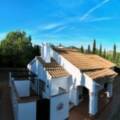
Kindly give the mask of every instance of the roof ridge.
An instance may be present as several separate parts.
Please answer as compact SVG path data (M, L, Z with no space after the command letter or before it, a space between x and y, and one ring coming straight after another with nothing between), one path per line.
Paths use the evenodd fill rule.
M111 68L117 65L115 65L115 64L108 60L98 55L94 54L84 54L77 51L74 51L74 52L68 49L65 49L60 48L56 49L53 49L60 54L72 64L78 68L78 69L83 70L87 70L98 69Z

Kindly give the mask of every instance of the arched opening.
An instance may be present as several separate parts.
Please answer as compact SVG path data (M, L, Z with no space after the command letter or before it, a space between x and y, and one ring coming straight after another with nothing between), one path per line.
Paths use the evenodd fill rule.
M89 90L87 88L83 87L83 97L89 97Z
M89 91L86 87L82 86L78 86L77 88L78 98L78 107L80 107L82 111L83 108L86 113L88 113L89 109Z
M107 91L108 85L108 83L104 83L104 90Z
M82 86L78 86L77 89L78 97L79 101L80 99L89 97L89 91L86 87Z

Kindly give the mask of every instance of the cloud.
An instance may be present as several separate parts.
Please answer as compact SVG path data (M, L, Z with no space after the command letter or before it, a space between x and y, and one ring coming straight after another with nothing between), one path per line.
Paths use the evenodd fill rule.
M120 20L120 17L108 17L104 16L106 17L91 17L87 20L83 22L96 22L107 21L116 20Z
M80 17L81 22L82 21L86 19L89 15L97 9L101 7L105 4L109 2L111 0L105 0L101 2L87 11L84 15Z
M55 33L59 32L63 30L67 27L67 24L64 22L60 22L62 23L53 23L45 24L39 27L38 26L38 30L37 28L35 33L41 32L42 34L47 32L48 33Z
M68 26L62 26L60 27L55 30L54 29L54 33L60 32L66 28Z
M109 17L99 17L97 18L98 17L94 18L88 21L90 22L94 22L105 21L111 20L115 20L117 18Z
M52 23L50 24L44 25L42 28L42 30L52 30L58 28L62 26L62 24L58 23Z

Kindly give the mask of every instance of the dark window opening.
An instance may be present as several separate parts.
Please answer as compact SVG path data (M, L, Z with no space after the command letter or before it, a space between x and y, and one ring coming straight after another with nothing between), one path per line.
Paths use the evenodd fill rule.
M104 84L104 88L107 92L108 83L106 83Z

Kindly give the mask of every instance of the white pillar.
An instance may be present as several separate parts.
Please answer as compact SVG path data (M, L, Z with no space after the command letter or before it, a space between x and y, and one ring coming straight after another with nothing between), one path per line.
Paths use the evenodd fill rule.
M109 83L107 87L107 96L108 98L112 97L112 93L113 87L112 83Z
M77 107L78 103L79 105L78 98L77 88L73 88L73 94L72 92L73 97L72 95L74 102L74 103Z
M42 44L41 49L41 56L46 63L50 63L51 62L51 58L50 53L51 49L49 45L50 44L44 43L46 44Z
M98 97L97 92L90 92L89 95L89 114L93 116L94 115L98 112Z

